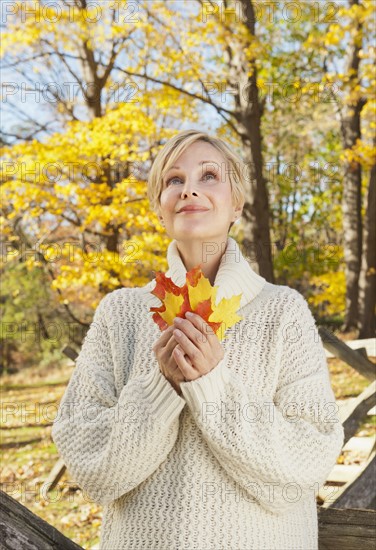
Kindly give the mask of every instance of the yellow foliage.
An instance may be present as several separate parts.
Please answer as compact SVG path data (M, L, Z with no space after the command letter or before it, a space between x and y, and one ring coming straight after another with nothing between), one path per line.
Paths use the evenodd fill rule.
M345 161L349 163L355 162L361 164L364 168L368 170L372 168L375 163L376 159L376 146L371 145L358 139L354 147L350 149L345 149L340 156L341 160Z
M342 315L345 313L346 303L346 285L345 274L342 270L335 272L329 272L316 276L310 277L310 285L316 289L313 295L308 298L308 302L314 306L321 308L323 314L328 315Z
M187 25L177 26L177 19L166 3L158 2L158 22L165 28L163 34L150 7L151 17L136 17L137 23L125 25L121 18L112 22L111 3L101 2L90 4L87 10L80 8L79 3L60 3L60 16L53 20L56 10L54 3L47 4L38 22L32 17L21 18L26 1L11 3L20 9L2 34L2 54L31 57L50 51L57 57L61 54L84 55L85 50L92 48L93 59L100 60L100 78L104 73L112 48L123 55L115 61L123 70L111 72L102 92L112 96L107 103L102 102L103 116L95 117L82 96L74 105L76 117L82 108L87 110L81 120L67 120L69 113L62 104L56 103L56 120L63 123L63 130L47 136L43 142L36 139L3 148L3 158L14 171L10 170L2 183L4 215L1 225L10 237L15 217L28 217L40 228L45 221L48 240L60 246L60 254L50 265L55 277L53 287L63 292L63 299L90 301L100 285L110 288L146 284L155 269L166 267L165 251L169 242L155 214L148 211L145 175L152 159L164 142L178 131L181 121L199 122L201 115L196 102L168 86L150 88L150 84L131 75L145 72L145 61L152 50L165 62L147 66L150 75L168 81L170 72L188 90L195 92L194 85L198 82L227 83L229 70L225 63L204 65L202 43L214 48L218 59L222 58L228 45L237 48L246 71L252 74L253 66L261 68L274 44L251 35L245 24L237 22L235 36L232 17L227 18L224 26L219 9L204 21L202 9L197 9L187 21ZM373 12L371 0L363 0L362 8L337 12L338 24L328 25L326 40L334 49L355 20L368 20ZM365 90L360 82L351 83L348 75L341 75L339 82L350 89L349 96L352 100L364 93L368 94L374 80L372 69L373 50L362 51L362 65L369 87ZM351 151L353 157L368 166L372 151L365 141ZM307 43L326 55L326 46L322 34L311 35ZM238 147L240 137L223 127L217 131ZM270 75L265 68L259 75L261 88L270 82ZM47 261L54 257L55 247L40 247ZM93 74L83 71L78 74L82 84L90 84ZM51 61L47 55L43 60L47 79ZM129 79L117 90L120 78L129 73ZM30 1L27 6L41 9L40 2ZM101 10L101 22L95 22L98 5ZM140 49L122 52L131 44ZM83 243L88 243L98 249L84 248ZM293 84L298 90L302 83L298 81ZM219 93L213 100L219 105ZM45 235L41 230L35 240ZM45 70L42 64L35 71ZM364 134L373 126L371 121ZM30 265L35 261L32 257L28 261ZM221 302L219 309L227 305Z

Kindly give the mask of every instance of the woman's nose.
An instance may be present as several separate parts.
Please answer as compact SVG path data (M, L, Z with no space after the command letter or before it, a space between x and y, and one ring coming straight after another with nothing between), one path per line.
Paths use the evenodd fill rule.
M195 189L194 183L192 181L190 182L187 180L186 180L182 188L181 194L182 198L184 196L194 195L197 196L197 192Z

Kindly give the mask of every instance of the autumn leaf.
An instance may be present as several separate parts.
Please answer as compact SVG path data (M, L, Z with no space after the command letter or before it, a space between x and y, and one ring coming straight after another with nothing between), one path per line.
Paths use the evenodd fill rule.
M156 272L156 287L150 292L161 300L162 305L158 307L151 307L149 312L153 312L152 318L162 331L172 324L175 317L184 318L187 311L193 312L201 316L204 321L211 327L220 340L224 339L226 330L242 319L236 312L240 308L241 294L228 298L224 298L216 305L218 286L213 287L208 279L204 275L199 264L186 273L186 283L181 287L177 286L171 279L161 272Z

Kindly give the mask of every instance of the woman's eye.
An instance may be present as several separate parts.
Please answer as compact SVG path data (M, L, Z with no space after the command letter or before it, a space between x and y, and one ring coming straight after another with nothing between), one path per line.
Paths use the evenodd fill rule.
M206 172L204 176L205 177L206 175L210 175L214 177L215 180L216 178L216 174L212 172Z
M166 181L166 185L168 185L173 181L176 179L181 179L177 177L172 177L174 178L171 178Z
M175 176L166 181L166 186L168 185L175 180L182 180L179 177ZM207 177L205 176L211 176L215 179L217 178L216 174L213 172L209 172L209 171L204 174L203 179Z

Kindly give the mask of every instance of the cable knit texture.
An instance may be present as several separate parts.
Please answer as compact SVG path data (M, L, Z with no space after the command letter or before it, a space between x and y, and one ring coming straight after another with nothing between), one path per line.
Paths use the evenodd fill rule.
M243 292L239 314L244 318L227 330L223 345L226 355L213 370L195 380L181 383L182 397L177 393L160 371L152 346L161 334L149 311L150 305L160 305L160 301L149 292L155 287L155 279L143 287L117 289L105 296L98 305L53 425L52 437L72 477L91 499L104 505L100 541L101 550L318 550L316 495L333 467L343 445L344 433L331 385L324 349L307 302L299 292L286 286L270 284L252 269L234 239L228 237L215 282L218 287L217 300ZM184 284L186 271L175 242L168 246L168 274L179 286Z

